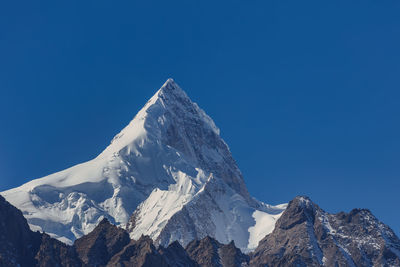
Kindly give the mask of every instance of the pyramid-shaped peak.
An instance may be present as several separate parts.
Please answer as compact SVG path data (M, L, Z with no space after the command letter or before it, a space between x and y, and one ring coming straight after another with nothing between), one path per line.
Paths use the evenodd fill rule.
M166 87L170 86L174 87L177 86L177 85L174 80L173 78L168 78L166 82L164 83L162 87Z
M143 109L138 113L142 115L144 111L148 111L154 104L158 105L162 109L170 110L171 111L182 120L182 119L191 117L192 118L196 117L198 119L205 122L206 126L204 127L208 127L219 136L219 130L213 121L203 110L199 108L197 104L193 102L181 87L170 77L147 103Z
M163 96L167 98L173 97L174 98L181 98L189 100L188 96L186 94L176 82L171 78L169 78L162 86L156 95L160 97L161 96Z
M169 78L138 113L130 123L118 134L114 137L110 145L97 157L102 157L106 155L111 155L120 151L129 145L136 143L137 140L146 140L150 142L158 142L165 139L167 135L184 137L181 136L191 135L195 136L198 131L203 131L202 138L207 135L205 132L210 131L219 136L219 130L211 118L191 100L173 79ZM192 141L185 146L191 147L199 142L199 140L192 140L188 137ZM155 140L149 141L150 136ZM197 128L192 126L197 124Z

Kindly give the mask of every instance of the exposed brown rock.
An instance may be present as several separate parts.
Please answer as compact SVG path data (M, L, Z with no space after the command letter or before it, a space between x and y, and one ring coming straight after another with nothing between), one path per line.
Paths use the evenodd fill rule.
M208 236L200 240L195 240L189 243L186 250L190 257L192 259L196 262L201 266L221 266L218 253L218 250L221 244L212 238Z
M29 227L26 220L23 216L22 212L13 206L0 195L0 266L25 266L30 267L36 265L35 255L39 248L41 240L41 234L37 232L32 232Z
M242 266L247 263L249 259L247 255L243 254L238 248L237 249L232 241L229 245L224 245L212 238L208 236L200 240L195 240L189 243L186 250L190 257L195 261L201 266L218 266L229 267Z
M328 214L306 197L297 197L289 203L287 208L276 224L274 231L261 240L251 259L250 266L378 266L400 266L400 241L391 229L376 219L367 209L356 209L348 213Z
M241 250L236 247L233 241L226 245L222 245L219 250L219 253L221 261L222 266L226 267L243 266L243 265L248 263L249 261L249 256L245 254L242 253Z
M79 256L86 265L93 266L106 266L109 261L114 255L122 250L130 241L129 236L126 231L111 224L107 219L103 219L95 229L90 233L80 238L75 241L74 246Z
M170 244L167 248L160 247L159 250L160 253L164 258L170 266L183 267L195 267L199 266L196 262L191 259L185 250L180 244L179 242L175 241L174 242Z
M143 236L138 240L132 240L128 245L124 247L122 251L113 256L107 266L134 267L151 267L155 266L164 267L168 267L169 265L163 257L157 250L153 244L153 241L147 236Z
M79 267L83 266L82 262L79 258L76 252L73 247L67 245L53 238L46 234L42 234L42 240L41 245L37 254L36 257L38 263L37 266L40 267L52 267L56 266L75 267Z

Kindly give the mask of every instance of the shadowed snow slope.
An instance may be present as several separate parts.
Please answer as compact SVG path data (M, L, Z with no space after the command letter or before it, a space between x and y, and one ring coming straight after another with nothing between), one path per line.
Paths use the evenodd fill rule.
M32 229L43 231L64 242L70 243L84 234L88 233L105 217L115 224L127 227L133 238L138 238L143 234L148 235L159 244L166 245L177 239L184 246L195 238L202 238L208 235L225 244L233 240L238 247L244 250L254 249L260 239L273 230L275 222L286 206L270 206L253 199L248 193L241 174L226 144L219 136L219 130L209 116L194 103L187 96L173 80L169 79L127 126L115 136L110 145L96 158L65 170L27 183L19 187L0 193L11 203L22 210Z

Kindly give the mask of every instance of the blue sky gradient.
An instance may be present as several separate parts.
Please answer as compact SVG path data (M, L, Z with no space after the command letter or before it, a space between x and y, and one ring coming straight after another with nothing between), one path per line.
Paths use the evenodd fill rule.
M124 127L167 78L172 77L215 121L242 171L251 194L267 203L276 204L288 201L297 195L307 195L328 212L348 211L356 207L369 208L379 218L400 234L399 191L400 179L400 1L237 1L4 1L0 6L0 191L14 187L28 181L66 168L94 157L108 145L114 135Z

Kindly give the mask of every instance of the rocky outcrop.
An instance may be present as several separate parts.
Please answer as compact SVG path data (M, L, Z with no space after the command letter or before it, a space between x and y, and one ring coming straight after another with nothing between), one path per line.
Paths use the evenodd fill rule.
M222 245L219 250L219 253L221 261L221 265L225 267L243 266L247 264L249 261L249 256L245 254L242 253L241 250L236 247L234 242L233 241L226 245Z
M36 266L41 267L52 267L57 266L74 267L78 267L85 266L81 260L73 247L67 245L53 238L46 234L42 234L42 238L40 247L35 258L38 261Z
M35 255L39 248L41 241L41 234L37 232L32 232L29 227L26 220L23 216L22 212L9 203L0 195L0 266L33 266L36 264Z
M182 267L197 267L199 266L195 261L191 259L185 250L180 244L180 243L176 241L172 243L166 248L162 247L159 248L159 252L164 258L168 264L169 266Z
M348 213L329 214L320 208L307 197L297 197L289 203L286 210L277 222L274 231L261 240L251 259L250 266L361 266L400 266L400 241L391 229L375 218L368 209L355 209Z
M242 266L248 263L249 257L241 252L238 248L237 249L232 241L230 244L224 245L212 238L208 236L200 240L195 240L189 243L186 250L190 257L195 261L202 267L213 266L231 267Z
M91 233L78 239L72 247L44 234L31 231L21 212L0 196L0 267L18 266L61 267L112 266L159 267L190 267L205 266L209 267L264 266L365 266L400 266L400 241L391 229L373 216L368 209L355 209L348 213L329 214L320 208L307 197L297 197L290 202L286 210L277 222L274 231L261 240L256 250L249 255L243 254L235 245L233 241L228 244L222 244L208 236L200 240L192 240L185 249L176 241L165 247L161 246L157 248L150 237L143 236L137 240L131 240L127 232L104 219L100 223Z
M126 267L131 266L139 267L146 266L154 266L167 267L169 266L167 262L154 246L152 240L147 236L143 236L138 240L133 240L118 253L112 257L110 261L107 266L122 266Z
M76 240L74 244L74 248L76 249L77 253L82 260L85 265L92 266L106 266L107 264L114 255L122 250L125 246L129 244L130 240L128 233L124 230L113 225L106 219L103 219L97 227L90 233Z
M90 233L75 241L74 247L83 263L87 266L95 266L97 267L106 266L169 266L184 267L197 266L195 262L191 260L182 246L176 241L166 248L160 246L157 250L152 241L148 236L143 236L138 240L130 240L128 233L124 230L113 225L106 219L103 219L99 225Z

